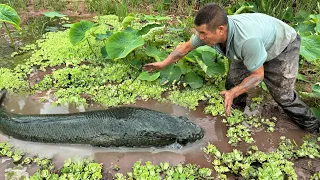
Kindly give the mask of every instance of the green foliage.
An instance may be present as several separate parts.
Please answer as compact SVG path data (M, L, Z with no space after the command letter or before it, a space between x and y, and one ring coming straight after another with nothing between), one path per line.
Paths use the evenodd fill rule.
M160 74L160 72L155 73L151 74L148 73L150 72L145 71L141 73L138 77L138 79L143 80L150 81L154 81L159 78Z
M3 22L4 25L7 33L9 37L11 42L11 46L15 49L15 45L13 39L9 30L6 24L6 23L10 23L12 25L18 30L20 30L20 18L16 11L12 8L9 6L5 4L0 4L0 22Z
M130 33L124 32L117 32L110 36L107 42L106 43L106 50L108 54L111 58L115 60L124 58L131 52L136 48L141 46L145 43L144 42L143 38L135 36L135 35Z
M11 7L5 4L0 4L0 22L5 22L9 23L14 26L17 30L20 30L20 18L17 12Z
M206 85L198 89L194 89L186 88L187 89L181 91L177 90L171 91L168 96L167 99L169 99L172 103L191 109L195 110L199 104L200 101L206 101L216 97L215 95L219 95L217 96L221 97L218 93L219 91L215 88L214 87L209 85Z
M14 73L12 70L4 68L0 68L0 89L6 88L5 89L9 90L8 91L14 92L12 91L19 92L23 92L28 90L28 84L24 79L19 76L19 74Z
M180 163L176 166L170 166L170 164L166 162L164 163L160 163L160 165L154 165L152 162L148 161L144 164L146 165L141 164L141 161L137 161L133 166L133 171L127 173L127 177L120 173L115 174L115 176L118 180L131 179L152 179L156 180L167 179L167 180L174 179L188 179L192 180L197 179L211 179L211 170L207 168L200 168L195 165L191 164L187 164L183 167Z
M312 61L319 60L320 58L320 54L318 50L320 47L320 35L311 35L309 36L303 36L302 38L300 54L305 58L306 58L306 60L310 62Z
M85 39L86 39L86 32L90 30L94 25L92 22L86 20L82 20L81 22L75 23L71 26L69 35L70 41L73 45L75 45L81 42Z
M58 12L52 11L50 12L45 12L44 15L51 18L58 17L59 18L67 16Z
M120 17L124 17L126 16L128 12L128 8L127 1L106 0L105 0L86 0L84 1L86 6L90 12L94 12L103 15L110 14L114 14Z

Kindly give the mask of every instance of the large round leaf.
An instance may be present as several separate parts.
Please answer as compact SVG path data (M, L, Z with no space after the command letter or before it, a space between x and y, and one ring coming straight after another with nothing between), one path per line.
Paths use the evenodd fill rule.
M109 55L112 59L120 59L125 57L131 52L138 47L142 46L144 43L144 41L142 37L138 37L134 34L126 32L118 32L109 37L108 41L106 43L106 49Z
M160 71L161 73L160 78L161 76L161 79L167 82L170 82L171 83L176 80L177 81L179 81L182 74L181 70L179 69L181 68L172 64L171 64L164 69Z
M158 49L154 46L148 46L146 49L146 54L151 57L152 57L158 62L159 62L165 59L168 55L165 51L162 51Z
M73 45L75 45L81 42L85 39L86 36L86 32L91 29L94 25L92 22L85 20L83 20L79 22L72 25L70 29L69 37L70 41Z
M194 72L190 72L186 74L184 79L186 83L190 85L191 88L196 89L202 87L203 83L203 79Z
M20 18L16 11L12 8L9 6L4 4L0 4L0 22L6 22L11 24L18 30L20 30Z
M313 61L317 59L320 59L320 50L319 52L320 46L320 35L311 35L309 36L302 36L302 40L300 52L301 55L306 58L307 61L309 62Z
M128 27L131 23L134 19L135 20L134 14L128 14L130 15L126 16L122 22L122 26L124 29Z
M63 17L67 16L58 12L45 12L44 15L51 18L56 17L62 18L60 17Z
M143 26L141 30L139 30L138 35L144 35L148 33L151 29L156 27L160 27L163 25L159 24L148 24L144 26Z
M159 78L160 74L160 72L155 73L151 74L148 73L150 72L145 71L141 73L138 77L138 79L143 80L150 81L154 81Z

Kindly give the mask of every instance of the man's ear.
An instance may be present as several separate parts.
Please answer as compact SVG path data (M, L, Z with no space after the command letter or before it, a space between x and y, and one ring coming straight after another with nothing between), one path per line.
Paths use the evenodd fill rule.
M226 27L222 25L220 27L219 25L217 29L219 33L223 33L224 32Z

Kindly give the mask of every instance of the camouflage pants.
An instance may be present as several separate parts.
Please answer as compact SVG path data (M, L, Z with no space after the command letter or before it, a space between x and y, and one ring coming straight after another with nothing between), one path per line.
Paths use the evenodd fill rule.
M280 55L273 59L269 61L264 63L264 81L270 93L274 99L293 120L300 126L304 129L308 131L313 132L318 130L320 125L320 121L316 119L316 118L308 106L300 99L298 94L294 89L296 78L298 72L299 64L299 58L300 44L301 40L299 34L296 39L290 44L286 48ZM226 89L230 89L235 86L241 83L244 78L248 77L250 73L244 65L243 63L232 62L229 71L226 82ZM247 94L243 94L234 100L234 104L244 104L247 96Z

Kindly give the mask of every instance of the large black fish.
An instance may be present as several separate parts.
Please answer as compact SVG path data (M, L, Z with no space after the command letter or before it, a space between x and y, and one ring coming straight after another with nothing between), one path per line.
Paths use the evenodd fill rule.
M204 135L203 129L193 122L182 116L178 117L149 109L133 107L118 107L105 110L93 111L69 114L29 115L14 114L6 111L0 108L0 130L4 133L15 138L23 140L50 143L90 144L94 146L98 146L109 147L113 146L140 147L163 146L175 143L184 144L201 139Z

